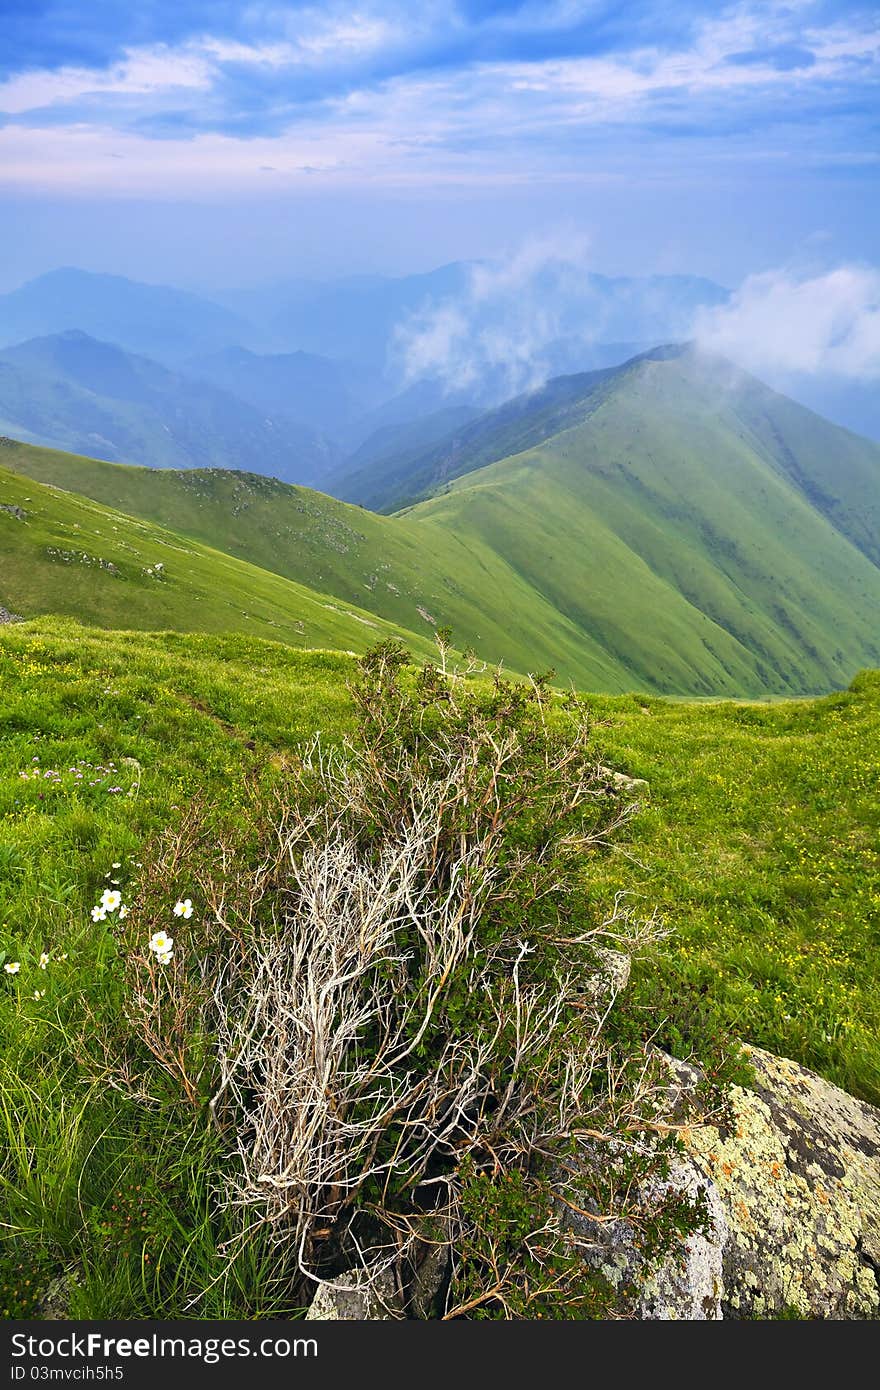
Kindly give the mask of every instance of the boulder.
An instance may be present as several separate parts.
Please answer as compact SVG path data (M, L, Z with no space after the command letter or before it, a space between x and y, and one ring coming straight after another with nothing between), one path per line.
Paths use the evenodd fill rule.
M634 792L639 791L647 792L649 784L645 779L634 778L603 765L599 765L597 771L602 778L617 790Z
M725 1224L716 1231L723 1263L722 1305L725 1317L851 1319L880 1318L880 1110L856 1099L796 1063L751 1047L746 1050L756 1078L752 1089L732 1088L732 1123L727 1131L706 1125L684 1132L685 1146L697 1171L710 1182L725 1211Z
M729 1124L696 1124L681 1131L682 1152L662 1187L702 1197L710 1219L707 1234L695 1233L655 1268L645 1264L626 1221L594 1223L587 1216L566 1218L586 1243L585 1257L620 1293L620 1314L640 1319L880 1319L880 1112L794 1062L747 1047L755 1079L751 1088L732 1087ZM681 1114L683 1097L700 1081L697 1069L668 1058L671 1075L668 1110L670 1120ZM642 1195L650 1202L663 1189L656 1183Z

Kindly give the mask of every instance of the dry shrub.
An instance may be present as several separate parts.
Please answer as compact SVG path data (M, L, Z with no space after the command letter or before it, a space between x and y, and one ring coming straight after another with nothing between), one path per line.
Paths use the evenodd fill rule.
M359 1267L375 1279L392 1269L406 1299L414 1269L438 1246L452 1252L447 1315L584 1315L597 1295L559 1197L565 1172L606 1144L614 1171L642 1170L657 1146L662 1079L643 1046L622 1054L606 1026L619 986L619 952L632 953L662 934L655 920L637 921L621 898L597 921L585 892L591 854L600 853L634 807L623 803L592 755L587 710L574 699L563 709L544 681L475 683L450 665L447 640L441 634L440 659L412 675L402 648L386 643L364 657L353 693L360 715L359 740L336 750L315 739L295 760L288 783L271 808L260 802L246 855L218 847L201 879L200 935L165 968L133 950L128 1009L142 1052L232 1139L224 1199L242 1208L248 1222L269 1223L307 1290L312 1280ZM596 1222L626 1214L630 1188L622 1177L589 1212ZM177 837L157 860L153 879L168 882L174 855L194 855Z

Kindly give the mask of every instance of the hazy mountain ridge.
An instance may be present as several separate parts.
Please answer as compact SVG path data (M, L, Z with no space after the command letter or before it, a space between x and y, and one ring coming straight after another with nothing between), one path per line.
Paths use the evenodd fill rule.
M37 339L0 350L0 420L6 433L22 434L31 441L121 462L138 462L156 468L221 466L266 472L293 481L319 479L338 458L331 444L312 428L281 414L274 418L219 387L191 379L161 364L75 330Z

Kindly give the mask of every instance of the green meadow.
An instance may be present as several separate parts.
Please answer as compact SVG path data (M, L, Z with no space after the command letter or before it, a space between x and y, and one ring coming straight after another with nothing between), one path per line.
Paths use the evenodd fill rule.
M107 631L49 617L0 628L0 1016L0 1123L3 1127L0 1313L29 1316L53 1278L73 1273L71 1314L83 1317L255 1317L292 1314L273 1251L259 1234L247 1242L217 1201L224 1155L173 1101L158 1109L115 1087L106 1061L124 1028L124 988L113 922L92 920L91 910L109 884L133 903L141 871L163 833L180 825L195 804L220 820L245 821L255 797L268 805L286 757L316 732L332 743L354 730L354 710L346 688L356 662L344 653L305 651L249 634ZM709 1038L731 1034L797 1059L875 1103L880 1099L880 1051L876 973L880 895L880 675L865 672L846 690L820 699L770 703L683 703L644 695L591 696L596 758L650 784L609 855L588 858L583 868L598 912L623 889L640 911L659 910L671 935L636 967L630 996L650 1032L679 1055L697 1054ZM182 860L168 876L168 903L189 895L198 911L200 862Z

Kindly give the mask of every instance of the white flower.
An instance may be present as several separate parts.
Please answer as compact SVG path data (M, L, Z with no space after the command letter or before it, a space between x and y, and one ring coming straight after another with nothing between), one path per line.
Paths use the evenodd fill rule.
M150 939L148 948L160 958L166 955L170 958L174 943L174 939L169 936L165 932L160 930L154 933Z
M122 903L119 908L118 916L119 920L123 920L128 915L129 911L128 907Z
M91 917L94 922L105 920L107 915L106 910L99 905L91 908Z
M168 950L167 952L157 953L157 962L162 965L166 965L170 963L172 956L172 951Z
M34 991L33 997L36 1001L44 997L46 992L45 989Z
M121 867L121 862L114 862L112 865L112 869L117 869Z
M100 900L100 904L103 909L108 912L113 912L121 905L121 894L118 890L105 889Z
M20 962L8 962L4 965L4 969L7 974L12 975L17 974L20 969Z
M49 962L50 957L48 953L42 952L39 959L39 968L45 970Z
M176 902L173 909L174 915L188 920L192 915L193 909L191 900L188 898Z

